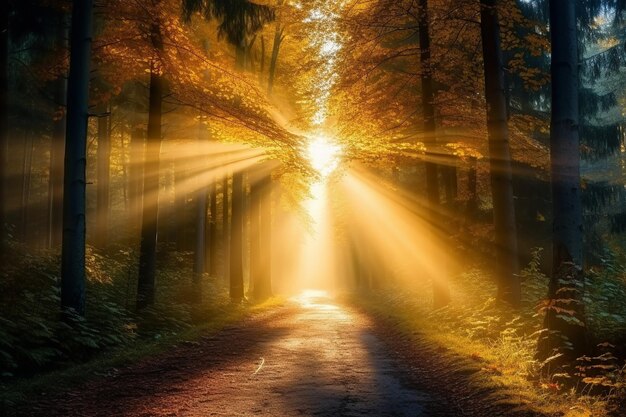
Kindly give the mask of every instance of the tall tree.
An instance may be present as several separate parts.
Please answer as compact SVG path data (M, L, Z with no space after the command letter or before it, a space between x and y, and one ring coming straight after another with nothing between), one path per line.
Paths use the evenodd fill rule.
M97 223L95 241L97 246L104 249L108 243L108 236L110 201L110 174L111 152L110 113L109 105L106 104L101 107L97 125L97 136L98 140L97 149Z
M223 177L222 188L222 234L221 238L222 252L222 257L223 261L222 268L223 278L226 279L229 275L229 271L230 257L229 253L230 243L230 215L229 217L230 210L229 187L229 176L227 172Z
M189 195L183 184L189 180L190 174L186 168L186 161L174 159L172 162L173 167L172 171L173 175L172 187L174 191L173 214L169 216L163 215L164 218L170 217L169 224L167 227L168 233L173 239L176 245L177 250L184 251L189 249L188 223L189 219L187 215L187 202Z
M218 246L217 244L218 240L217 229L217 189L216 178L214 178L211 183L210 187L209 208L210 213L209 224L209 240L210 244L209 249L209 266L208 271L211 277L217 276L217 250Z
M70 43L71 48L67 100L67 119L65 157L62 254L61 271L61 304L64 309L72 309L82 315L85 310L85 247L86 215L85 211L86 197L86 144L88 121L88 105L92 35L93 0L73 0Z
M159 22L153 22L150 29L151 42L154 48L154 56L150 64L149 101L146 149L144 164L143 207L137 298L137 308L141 309L153 304L155 297L158 214L160 158L162 129L163 99L165 83L162 73L161 63L158 55L163 48L163 43Z
M63 73L55 80L54 93L54 100L59 109L55 114L50 153L50 161L48 199L48 246L52 248L58 248L61 243L63 211L63 154L65 141L66 113L67 75ZM69 36L65 13L59 13L59 21L57 30L56 49L61 52L67 49L67 44Z
M130 213L129 218L129 227L135 232L141 219L143 180L143 168L145 153L145 129L141 120L140 115L141 111L139 89L138 83L133 83L132 93L134 102L131 119L130 152L128 172L128 184L129 208Z
M435 101L435 93L432 75L429 24L428 0L420 0L419 4L418 27L419 31L422 99L422 108L424 123L425 142L434 145L436 141ZM438 178L438 166L428 157L425 163L429 218L431 228L434 235L435 225L439 224L438 217L438 212L440 204L440 190ZM432 277L434 302L435 307L442 307L449 303L450 299L449 289L444 281L436 277Z
M260 180L257 175L250 175L250 203L249 207L250 225L250 281L254 298L257 299L257 293L262 272L261 242L260 227L260 216L262 196L262 189Z
M518 257L514 202L513 197L510 147L509 143L507 102L505 88L504 69L501 45L497 6L497 0L481 0L481 32L484 66L485 94L487 105L490 169L495 235L495 252L496 278L498 290L497 298L518 307L521 299L521 290L518 275Z
M277 65L280 48L283 41L285 37L284 33L285 29L285 25L278 19L275 25L275 30L269 68L268 89L268 95L272 96L271 95L273 91L275 76ZM278 0L277 5L279 7L283 6L284 0Z
M242 171L237 171L233 173L232 189L232 205L230 231L229 264L229 269L230 297L232 302L236 303L241 302L244 298L244 244L245 200L246 196L244 180ZM244 35L236 46L236 63L239 70L245 69L245 49L246 39Z
M194 268L195 278L198 283L202 273L207 272L210 260L207 256L207 249L211 243L207 236L207 201L209 197L209 185L199 184L199 187L196 193L196 212L195 239ZM197 145L199 154L201 154L203 144L206 139L206 128L203 123L199 123L198 130L198 136Z
M243 261L243 232L244 210L244 202L245 194L244 189L243 172L239 171L233 174L232 191L232 210L230 230L229 266L230 278L230 297L233 302L239 302L243 300L244 296Z
M9 1L3 1L0 5L0 257L4 256L5 242L6 237L4 229L5 225L6 199L6 166L7 156L6 152L8 144L8 79L9 25Z
M570 360L582 355L587 350L587 336L582 298L584 289L583 264L583 228L580 177L579 98L579 63L577 33L576 3L566 0L550 0L551 63L552 97L550 143L553 209L553 263L546 309L545 326L549 333L539 341L539 355L544 358L552 355L556 350ZM562 314L562 310L571 311L571 315Z
M32 168L34 145L33 134L27 131L24 139L23 150L22 179L22 186L20 212L19 235L21 241L27 244L32 243L30 237L28 225L29 224L30 206L31 188Z
M271 263L271 223L272 219L271 215L272 197L272 178L271 173L265 173L258 184L259 191L258 212L259 216L258 221L259 259L257 276L253 286L254 298L257 300L262 301L272 296Z

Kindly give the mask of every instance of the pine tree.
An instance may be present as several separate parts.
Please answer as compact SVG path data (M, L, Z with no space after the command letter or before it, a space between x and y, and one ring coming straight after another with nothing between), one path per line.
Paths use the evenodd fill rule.
M85 188L86 150L88 115L92 19L93 0L74 0L73 4L70 45L71 49L67 99L67 130L65 153L64 188L62 258L61 273L61 304L64 309L72 309L82 315L85 311L85 244L86 220L85 203L86 199Z
M504 69L501 46L499 21L495 0L481 0L481 34L483 50L485 85L485 94L487 105L490 169L495 231L495 246L496 278L498 286L498 298L515 306L520 304L521 290L518 276L517 239L512 184L511 157L508 133L506 99L504 79Z
M583 262L583 227L580 180L580 150L578 97L579 89L578 50L576 8L575 3L565 0L550 0L552 101L551 116L551 161L553 212L553 265L546 309L545 326L549 332L539 340L539 356L545 358L557 352L570 361L582 355L587 350L587 339L582 296L584 291ZM562 314L563 310L571 311L571 314Z
M424 133L426 138L425 142L432 146L436 143L435 94L431 65L431 52L429 26L428 0L420 0L418 22L420 47L422 109L424 118ZM433 239L435 235L435 230L442 218L437 214L441 210L440 203L440 190L438 170L438 165L429 158L434 158L434 153L425 161L429 218ZM433 289L434 307L439 308L444 306L450 302L449 290L446 283L441 278L433 277Z

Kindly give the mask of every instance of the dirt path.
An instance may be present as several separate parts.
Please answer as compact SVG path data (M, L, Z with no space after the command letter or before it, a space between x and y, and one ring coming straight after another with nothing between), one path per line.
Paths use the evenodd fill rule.
M413 385L374 333L372 323L362 315L314 293L296 299L283 308L245 321L214 336L180 346L159 357L149 359L125 369L115 375L94 381L76 390L37 404L27 415L64 416L224 416L270 415L275 416L424 416L441 415L433 409L439 402Z

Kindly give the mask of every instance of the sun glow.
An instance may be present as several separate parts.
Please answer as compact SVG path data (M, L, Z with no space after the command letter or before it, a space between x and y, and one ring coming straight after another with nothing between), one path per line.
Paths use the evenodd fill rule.
M306 151L306 156L313 168L324 178L325 178L332 174L339 166L341 159L342 150L340 146L325 137L318 137L308 143Z

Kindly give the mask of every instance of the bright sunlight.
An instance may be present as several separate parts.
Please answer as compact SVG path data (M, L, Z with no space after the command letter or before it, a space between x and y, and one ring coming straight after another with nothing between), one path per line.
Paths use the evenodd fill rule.
M306 156L313 168L324 178L325 178L332 174L338 167L340 163L342 151L340 146L324 136L320 136L309 142L306 152Z

